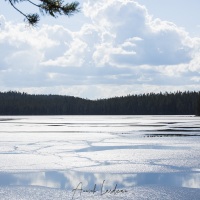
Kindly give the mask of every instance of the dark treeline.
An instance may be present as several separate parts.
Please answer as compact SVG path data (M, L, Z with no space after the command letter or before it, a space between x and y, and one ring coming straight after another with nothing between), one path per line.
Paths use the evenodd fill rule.
M50 95L32 95L24 93L14 92L0 92L0 115L200 115L200 92L187 92L165 93L151 93L139 95L131 95L106 99L95 100L91 100L74 97L70 96Z

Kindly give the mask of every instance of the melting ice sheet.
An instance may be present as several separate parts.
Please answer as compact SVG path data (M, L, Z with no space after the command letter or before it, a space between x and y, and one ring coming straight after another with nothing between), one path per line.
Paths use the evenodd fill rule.
M93 173L85 172L87 173L72 171L48 171L44 172L35 172L13 173L0 173L0 186L40 186L68 190L72 190L76 188L81 184L83 190L93 190L96 184L96 191L112 189L125 189L132 188L138 186L151 185L170 186L179 187L196 188L200 189L200 173L149 173L127 174L111 174L97 173Z
M73 199L182 199L200 199L200 118L192 116L16 116L0 116L0 199ZM72 189L78 187L90 192L82 193L80 197L80 190L73 196ZM94 188L96 183L96 192L91 192ZM107 190L110 191L104 195L100 195ZM120 191L117 194L115 189Z
M3 199L200 199L200 173L172 173L168 174L162 173L150 173L128 174L102 174L86 173L71 171L49 171L45 172L7 173L0 173L0 198Z

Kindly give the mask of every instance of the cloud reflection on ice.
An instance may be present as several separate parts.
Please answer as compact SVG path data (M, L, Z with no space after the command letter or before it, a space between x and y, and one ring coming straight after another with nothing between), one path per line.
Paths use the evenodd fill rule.
M98 174L91 173L87 173L71 171L49 171L45 172L40 172L18 173L0 173L0 186L11 186L15 185L20 186L42 186L52 188L57 188L62 189L71 190L77 186L81 182L83 183L83 187L88 188L92 188L96 183L98 188L100 187L105 179L105 185L104 183L105 188L111 188L117 184L118 188L132 188L136 186L154 185L167 186L179 187L196 188L200 188L200 173L149 173L127 174L114 174L96 173Z

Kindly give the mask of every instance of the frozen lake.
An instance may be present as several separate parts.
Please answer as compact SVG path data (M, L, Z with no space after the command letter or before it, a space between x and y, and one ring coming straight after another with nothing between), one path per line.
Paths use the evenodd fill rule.
M192 116L0 116L0 199L4 200L25 199L33 200L52 199L129 199L200 199L200 118Z

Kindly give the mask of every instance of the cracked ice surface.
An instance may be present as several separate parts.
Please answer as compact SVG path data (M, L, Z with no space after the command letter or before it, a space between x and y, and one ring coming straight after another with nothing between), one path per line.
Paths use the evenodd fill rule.
M145 117L138 116L134 117L128 116L122 116L118 117L110 116L93 117L83 116L67 116L47 117L36 116L32 117L12 117L0 118L1 128L0 133L1 137L0 162L0 171L31 170L47 170L60 169L64 170L69 169L81 171L110 172L120 173L149 172L161 172L184 171L190 168L200 168L199 158L200 157L199 144L199 137L144 137L145 133L154 133L159 130L173 130L179 128L181 134L183 128L187 131L188 127L200 127L198 118L185 116L165 117ZM188 134L199 134L196 128L194 133L189 128ZM165 134L172 132L167 131L162 131Z
M112 186L116 182L123 182L121 188L127 188L132 191L118 196L103 196L88 194L86 199L118 199L141 199L145 199L145 194L149 197L147 193L151 191L157 195L166 194L166 199L170 199L172 194L176 193L174 188L169 185L173 182L171 177L168 187L162 187L164 182L156 182L168 173L170 175L183 173L189 176L178 177L179 183L176 191L180 191L180 198L178 198L178 193L173 199L181 199L184 195L183 189L190 191L185 193L199 197L200 193L200 178L199 174L200 170L200 118L191 116L0 116L0 172L0 178L4 177L0 183L5 187L0 187L0 199L5 199L7 198L1 198L3 194L13 200L15 196L22 195L22 199L26 199L26 195L30 195L34 199L40 199L44 193L52 194L52 199L56 199L55 195L60 195L58 199L71 198L70 187L75 187L76 183L82 181L85 183L91 182L93 179L100 182L105 179L109 179ZM65 180L65 189L67 182L76 182L68 188L67 192L60 187L60 182ZM53 174L49 180L46 173L50 171L62 171L63 175ZM145 184L148 184L149 177L155 180L150 186L146 187ZM132 180L125 184L131 176ZM159 187L163 193L155 189ZM60 181L55 182L60 176ZM33 177L30 173L36 173ZM10 176L10 182L6 182ZM91 178L86 179L86 175ZM134 181L136 176L138 181ZM47 187L42 189L40 186ZM53 179L54 176L59 177ZM33 195L34 191L38 191ZM143 194L139 194L142 190ZM24 173L26 177L24 180ZM143 181L141 185L141 178Z

